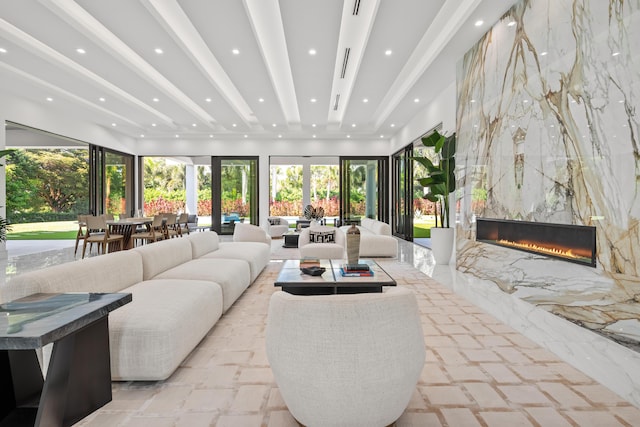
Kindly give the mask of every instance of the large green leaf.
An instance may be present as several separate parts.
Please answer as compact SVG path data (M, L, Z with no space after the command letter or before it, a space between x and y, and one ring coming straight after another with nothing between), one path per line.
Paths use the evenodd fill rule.
M442 158L452 158L455 156L456 152L456 139L455 134L454 134L444 139L444 140L442 148L441 153L440 152Z

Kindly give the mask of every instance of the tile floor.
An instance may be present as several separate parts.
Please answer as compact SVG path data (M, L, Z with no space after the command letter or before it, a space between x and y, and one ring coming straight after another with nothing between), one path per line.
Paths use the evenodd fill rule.
M433 279L434 266L428 250L402 241L398 260L381 259L380 263L401 285L412 288L417 296L422 316L427 355L423 372L408 408L395 426L640 426L640 410L595 381ZM272 285L281 264L275 258L297 258L297 250L282 250L280 241L274 241L272 262L254 283L212 329L208 335L170 378L161 382L114 382L113 401L77 424L81 426L232 426L297 426L281 397L270 370L264 349L264 333L269 296L276 290ZM7 262L8 276L44 265L73 260L73 249L59 249L43 253L10 258Z

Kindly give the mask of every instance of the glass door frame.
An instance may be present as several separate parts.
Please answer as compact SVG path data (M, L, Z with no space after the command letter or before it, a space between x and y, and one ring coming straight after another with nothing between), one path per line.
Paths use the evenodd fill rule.
M345 216L349 215L350 209L349 190L350 184L348 171L346 166L348 162L356 160L373 160L377 162L378 187L377 198L377 220L388 223L389 213L389 174L388 172L389 156L339 156L339 162L340 201L340 223L345 225L345 219L350 220Z
M212 230L219 234L222 234L222 225L221 221L222 211L222 160L249 160L255 162L255 170L251 171L249 182L250 204L250 223L254 225L258 225L259 217L259 156L212 156L211 159L211 223Z
M105 200L106 190L105 186L106 176L106 153L113 154L127 158L131 171L127 176L125 187L125 200L126 212L133 216L135 197L134 191L135 185L134 178L137 172L137 168L134 155L110 149L89 143L89 209L91 214L96 215L100 215L105 213Z
M412 143L392 154L391 158L392 176L391 180L392 184L392 211L391 215L392 219L391 224L393 235L408 241L413 241L413 159L412 161L414 143ZM404 170L404 177L401 173L401 166ZM404 205L404 209L399 208Z

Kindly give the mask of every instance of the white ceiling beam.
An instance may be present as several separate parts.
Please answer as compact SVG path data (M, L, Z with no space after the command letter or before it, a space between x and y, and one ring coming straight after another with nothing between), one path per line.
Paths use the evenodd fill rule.
M248 127L256 129L259 125L254 113L249 106L208 46L183 10L175 0L141 0L143 4L171 36L174 40L201 71L211 84L215 87L225 100L240 117Z
M344 0L343 11L336 57L328 117L328 128L336 130L341 127L361 63L379 6L379 0L359 0L357 16L354 12L354 0ZM345 65L345 51L349 48L348 59Z
M377 130L397 107L414 85L457 33L463 24L476 9L483 0L447 0L429 26L416 48L380 103L372 118L373 128Z
M118 60L171 99L207 126L214 129L215 119L146 61L125 43L110 31L101 23L75 2L60 0L40 1L47 7L71 25L83 31L85 35L91 39Z
M299 111L291 67L280 9L278 0L244 0L244 5L256 39L285 118L289 127L297 130L301 128Z
M128 93L117 86L111 83L36 39L0 18L0 34L4 37L19 45L48 62L54 64L65 71L82 79L97 87L102 91L111 95L136 108L142 109L156 117L161 121L172 128L176 128L176 125L171 118L151 107Z

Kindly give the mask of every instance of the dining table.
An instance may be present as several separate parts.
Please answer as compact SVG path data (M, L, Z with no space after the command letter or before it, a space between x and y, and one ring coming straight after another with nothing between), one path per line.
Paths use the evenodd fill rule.
M148 218L144 217L138 218L133 218L128 218L116 220L108 220L106 222L109 227L109 233L122 235L123 237L122 249L124 250L133 248L134 244L133 240L131 236L139 226L145 226L148 230L154 218Z

